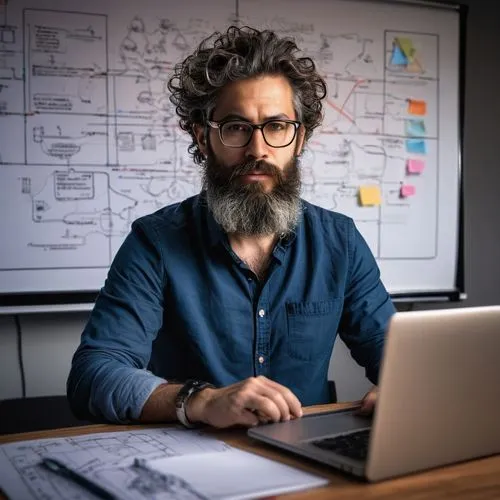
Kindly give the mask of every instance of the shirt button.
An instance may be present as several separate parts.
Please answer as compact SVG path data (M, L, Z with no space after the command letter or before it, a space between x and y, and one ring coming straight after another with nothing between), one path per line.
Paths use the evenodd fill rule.
M263 358L265 357L261 356L258 358L258 362L261 364L263 364L265 359Z
M260 309L258 312L258 314L261 318L265 316L265 311L264 309Z

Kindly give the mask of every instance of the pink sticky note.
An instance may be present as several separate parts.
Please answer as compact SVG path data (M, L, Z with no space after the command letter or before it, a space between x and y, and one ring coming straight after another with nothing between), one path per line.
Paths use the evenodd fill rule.
M425 168L425 163L423 160L417 159L409 159L407 162L407 172L410 174L418 174L422 173Z
M400 191L400 196L403 197L407 197L415 195L416 191L416 190L415 186L411 185L402 185Z

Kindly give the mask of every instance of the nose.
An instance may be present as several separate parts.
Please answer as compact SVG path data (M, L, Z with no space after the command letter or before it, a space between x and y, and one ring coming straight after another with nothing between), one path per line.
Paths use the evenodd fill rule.
M249 158L254 158L257 160L264 159L268 157L268 146L264 139L262 129L255 129L252 135L251 139L249 143L245 149L245 156Z

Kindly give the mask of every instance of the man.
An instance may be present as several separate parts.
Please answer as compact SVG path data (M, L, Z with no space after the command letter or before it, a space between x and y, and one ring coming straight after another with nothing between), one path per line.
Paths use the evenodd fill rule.
M326 88L311 59L300 56L293 40L278 38L273 32L234 27L203 42L193 54L177 66L168 86L183 129L191 135L190 153L203 170L203 193L137 220L115 258L74 357L68 381L68 396L75 413L83 417L119 422L151 422L179 420L187 426L203 423L218 427L237 425L252 426L262 422L286 420L302 416L301 406L329 402L327 372L337 330L373 384L377 382L385 329L394 309L371 252L350 218L319 208L300 199L300 168L298 159L314 129L320 124ZM364 399L364 409L373 407L376 389Z

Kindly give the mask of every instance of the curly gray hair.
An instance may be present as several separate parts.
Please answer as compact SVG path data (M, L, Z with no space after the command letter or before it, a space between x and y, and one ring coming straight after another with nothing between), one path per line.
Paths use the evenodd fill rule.
M228 83L264 74L285 76L290 83L294 92L294 105L298 120L303 123L305 130L305 141L309 139L313 131L322 121L322 100L326 95L327 90L325 81L319 74L312 59L308 57L297 57L299 50L293 38L279 38L273 31L267 30L260 31L246 26L241 28L232 25L225 33L216 32L201 42L197 49L182 62L175 66L174 73L168 83L168 88L171 93L170 100L175 106L179 119L180 127L191 135L192 142L188 149L195 162L200 165L204 163L204 157L198 147L192 125L205 126L215 106L218 91Z

